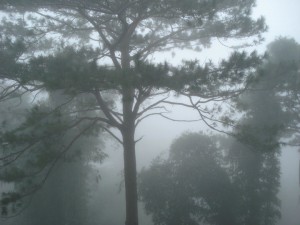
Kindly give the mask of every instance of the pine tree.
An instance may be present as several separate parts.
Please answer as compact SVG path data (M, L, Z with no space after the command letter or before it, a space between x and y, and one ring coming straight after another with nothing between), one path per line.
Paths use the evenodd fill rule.
M250 17L255 0L243 1L236 0L208 1L189 0L185 1L112 0L103 1L85 0L57 0L53 1L41 0L28 1L24 0L12 1L2 0L0 6L2 11L7 13L1 25L4 37L13 39L22 39L27 47L28 55L30 50L34 56L43 53L39 58L29 61L29 65L19 78L24 87L35 89L45 88L55 90L60 88L73 95L83 92L92 94L97 102L97 107L101 109L105 116L94 118L95 123L99 121L119 130L121 139L105 127L104 128L123 145L126 199L126 225L138 225L136 177L135 138L135 127L143 120L153 115L166 117L164 108L171 105L184 106L198 111L201 120L214 129L214 123L208 120L217 121L212 112L205 109L203 103L211 101L225 101L243 90L248 76L260 60L255 54L248 56L244 53L234 53L228 61L224 61L217 67L209 63L203 67L193 62L187 63L180 68L172 68L166 64L152 65L146 60L151 54L177 48L194 48L208 47L214 38L227 39L253 38L254 43L260 42L260 35L266 28L263 18L255 20ZM109 106L103 95L109 91L116 93L120 102L113 107ZM188 104L167 98L174 93L187 98ZM76 50L70 48L53 56L51 52L74 45ZM112 70L101 61L106 58L110 60L113 67ZM155 96L160 98L148 105L148 100ZM17 80L10 74L4 78Z

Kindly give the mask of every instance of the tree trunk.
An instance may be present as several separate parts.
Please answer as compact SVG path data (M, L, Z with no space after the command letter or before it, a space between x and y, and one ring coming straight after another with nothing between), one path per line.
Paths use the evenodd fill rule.
M123 141L124 155L124 170L126 202L126 220L125 225L138 225L138 218L137 197L136 165L135 146L135 142L134 138L135 128L134 122L135 122L132 110L133 100L133 95L134 89L128 87L124 87L123 92L123 108L124 118L122 130Z
M126 220L125 225L138 225L138 217L137 196L137 192L136 169L136 162L135 149L134 134L134 130L129 128L124 128L124 130L122 134L123 135L124 159L124 168L125 186L126 208Z
M123 85L122 90L123 116L123 122L121 131L123 139L124 161L124 169L125 189L126 211L126 218L125 225L138 225L137 187L136 155L135 154L135 141L134 137L135 131L135 116L133 112L134 97L134 93L135 89L131 86L132 85L128 83ZM122 69L126 69L130 68L129 43L125 41L121 51L122 53L121 61Z

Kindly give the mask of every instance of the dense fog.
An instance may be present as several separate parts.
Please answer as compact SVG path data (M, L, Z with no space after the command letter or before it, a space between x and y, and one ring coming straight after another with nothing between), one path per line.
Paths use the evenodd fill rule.
M1 215L0 225L247 225L300 225L300 116L300 35L298 27L300 5L297 0L268 2L261 0L231 0L217 1L195 0L108 0L104 1L84 0L25 0L11 1L0 1L0 200Z

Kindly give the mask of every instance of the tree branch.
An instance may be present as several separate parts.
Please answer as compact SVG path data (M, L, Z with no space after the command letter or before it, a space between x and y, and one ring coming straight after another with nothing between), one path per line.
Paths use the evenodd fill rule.
M115 52L114 46L111 44L102 31L102 28L98 26L98 24L87 14L83 10L79 8L78 11L81 16L82 16L93 25L96 30L100 36L104 43L107 47L110 53L110 57L112 60L116 68L120 70L122 68L119 62L116 57Z
M123 141L119 138L112 132L107 128L105 127L100 127L103 129L108 133L116 140L122 145L123 145Z
M103 99L101 95L99 90L96 89L94 92L94 94L99 105L104 114L107 118L109 121L109 122L111 125L120 129L121 128L121 124L116 120L111 112L111 111L108 107L106 102Z
M162 103L168 98L170 97L168 96L152 104L141 111L137 113L137 118L144 114L144 113L148 111L154 107Z

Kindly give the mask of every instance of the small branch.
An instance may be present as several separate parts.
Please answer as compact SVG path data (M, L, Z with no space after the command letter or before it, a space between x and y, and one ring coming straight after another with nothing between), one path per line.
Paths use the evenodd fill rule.
M100 127L103 129L108 133L116 140L122 145L123 145L123 141L114 134L113 135L113 131L112 133L108 128L104 127Z
M4 101L10 98L6 98L14 93L16 93L21 87L21 85L14 84L4 88L3 89L0 93L0 102Z
M181 106L191 108L195 108L193 106L183 103L178 102L166 101L161 102L163 103L173 105Z
M167 35L164 36L153 42L149 44L145 48L140 50L138 53L140 55L148 54L146 55L148 55L151 50L156 47L157 47L164 42L165 42L171 38L171 37L176 35L186 30L188 30L192 28L188 28L184 27L186 28L182 28L175 31L173 31Z
M116 57L115 52L115 50L113 46L109 41L102 31L101 27L99 27L99 26L88 14L87 15L83 9L78 9L79 14L82 16L93 25L96 30L103 41L108 49L110 53L110 57L112 60L116 68L120 70L122 68L119 62Z
M168 98L169 96L170 91L162 91L160 92L152 93L151 95L149 92L149 97L153 97L162 95L167 94L168 94Z
M116 112L112 110L109 111L118 119L121 124L123 123L123 119L121 118L123 118L123 114L118 112Z
M197 122L202 121L202 119L188 120L179 119L175 119L168 117L164 115L163 114L162 112L160 116L162 116L164 118L174 122Z
M143 110L137 113L137 117L139 117L144 114L144 113L148 111L154 107L162 103L168 98L169 98L168 96L154 103L147 107Z
M18 159L28 150L40 141L37 141L35 142L31 144L30 144L21 150L2 157L1 156L0 161L4 161L4 164L1 165L0 168L3 168L13 163ZM14 157L14 158L9 160L8 162L7 160L12 157Z
M120 129L121 128L121 124L116 120L111 112L111 111L108 107L106 102L103 99L99 91L99 90L96 89L94 92L94 94L99 105L104 114L107 118L109 121L110 125L116 127Z
M136 98L136 102L133 108L133 111L135 118L138 114L138 112L142 103L148 98L151 91L151 89L149 89L146 91L139 90L139 94Z
M135 139L135 143L137 143L142 140L144 136L142 136L136 140Z
M137 127L139 123L143 121L145 119L151 116L160 115L162 114L160 113L152 113L148 114L144 116L137 120L136 119L135 127Z

